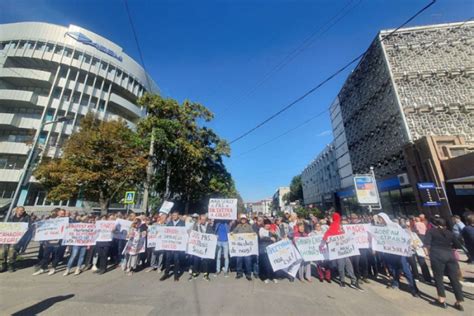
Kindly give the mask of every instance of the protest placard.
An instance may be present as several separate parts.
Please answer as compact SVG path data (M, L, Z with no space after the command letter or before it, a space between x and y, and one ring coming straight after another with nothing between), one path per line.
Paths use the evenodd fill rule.
M368 229L369 231L370 224L351 224L349 225L344 225L343 228L347 233L352 233L356 246L360 249L363 249L370 248L369 234Z
M112 241L113 237L113 233L115 229L116 225L116 221L100 220L95 223L97 235L96 242L105 242Z
M251 255L258 255L258 239L256 233L243 233L239 234L228 234L229 247L229 251L230 257L243 257Z
M201 258L214 259L217 245L217 236L213 234L202 233L195 231L191 231L189 235L187 250L187 253Z
M0 222L0 244L17 244L22 237L26 232L28 229L28 223L12 222Z
M36 223L35 237L34 240L39 241L58 240L63 238L66 228L69 222L69 217L57 217L59 218L50 219L37 222Z
M237 199L210 199L208 209L208 214L210 219L214 219L233 220L237 219Z
M291 241L287 239L277 242L272 244L266 247L266 251L273 270L276 271L288 268L294 264L299 260L303 260L301 256L293 245Z
M328 245L329 259L333 260L353 256L360 254L359 249L355 244L352 234L347 232L340 235L336 235L328 237L327 242Z
M174 202L164 201L164 202L161 207L159 211L159 213L169 214L169 213L173 207L174 206Z
M148 227L147 238L147 248L155 248L156 246L158 236L159 232L159 227L163 227L160 225L155 224Z
M122 253L122 254L135 255L142 253L144 253L146 249L146 235L141 233L138 229L134 229L130 234L131 234L131 236L127 242Z
M181 251L186 251L187 249L188 233L186 227L176 227L160 226L158 229L158 234L156 240L156 244L155 249L158 250Z
M390 226L371 226L369 231L372 237L372 241L371 248L375 251L410 257L412 255L411 246L411 240L409 235L400 226L396 225Z
M307 237L300 237L295 239L295 243L298 250L302 257L305 262L315 261L328 260L328 252L326 242L324 242L321 235L314 235Z
M126 240L127 240L127 236L131 226L132 222L127 220L121 219L116 219L115 223L115 227L113 235L113 238L117 239Z
M96 241L97 234L96 229L96 225L93 223L71 223L66 227L64 236L62 240L62 245L77 246L88 246L95 245Z

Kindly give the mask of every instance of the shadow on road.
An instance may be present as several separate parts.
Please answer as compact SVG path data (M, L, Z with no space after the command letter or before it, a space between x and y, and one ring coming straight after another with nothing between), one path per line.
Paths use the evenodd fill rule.
M12 314L12 316L17 316L36 315L48 309L55 304L59 302L64 301L73 297L74 297L74 294L68 294L70 295L58 296L52 297L39 302L31 306L19 311Z

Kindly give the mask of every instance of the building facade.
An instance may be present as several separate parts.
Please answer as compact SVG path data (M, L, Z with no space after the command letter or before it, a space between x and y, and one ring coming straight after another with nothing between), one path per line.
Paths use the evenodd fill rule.
M273 210L273 211L278 212L276 211L280 212L284 211L285 203L284 199L283 201L283 196L291 191L289 187L278 187L272 198Z
M345 212L360 210L356 200L352 182L352 174L367 174L373 165L379 189L383 209L389 213L407 214L421 211L447 215L451 210L444 195L440 206L423 207L417 188L417 182L433 181L443 196L445 187L442 164L443 157L436 158L435 152L451 149L460 156L470 152L474 141L474 65L472 57L474 53L474 22L466 22L405 28L391 34L392 30L380 31L358 64L348 77L330 109L336 152L336 160L342 188L336 193L341 209ZM422 164L413 152L412 143L423 147L424 142L432 142L432 137L436 138L434 147L430 150L431 156ZM437 174L431 177L426 168L432 168ZM463 145L463 150L455 150L458 145ZM439 169L433 167L438 160ZM414 173L424 168L426 172ZM443 143L443 137L450 138ZM458 160L467 163L468 159ZM462 184L469 186L471 182Z
M327 209L335 206L334 192L340 189L341 181L339 173L337 154L335 143L335 140L331 144L327 145L323 151L304 169L301 175L301 178L303 190L303 198L305 206L313 204L322 209Z
M252 213L253 215L257 215L270 216L272 212L271 208L272 200L273 199L266 199L259 201L246 203L246 207L248 211Z
M36 157L60 157L61 147L71 134L77 130L82 117L92 111L100 120L123 120L133 129L137 121L146 115L145 109L137 105L137 99L147 91L158 92L157 87L141 66L124 52L120 46L92 32L74 25L67 27L45 23L27 22L0 25L0 198L3 206L9 203L19 182L36 131L40 129ZM29 174L19 197L18 205L41 207L51 205L46 199L46 193ZM59 203L72 207L81 207L81 201L76 199Z

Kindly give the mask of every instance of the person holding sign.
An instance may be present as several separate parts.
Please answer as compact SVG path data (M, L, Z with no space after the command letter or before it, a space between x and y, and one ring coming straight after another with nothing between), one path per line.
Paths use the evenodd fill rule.
M411 241L407 240L409 241L408 245L409 249L407 256L403 256L392 252L386 252L382 253L384 261L388 267L392 278L391 284L387 287L395 289L399 287L400 277L402 270L408 282L411 294L415 297L419 297L419 291L416 285L414 277L409 265L407 258L410 254L411 250ZM391 235L396 233L409 239L409 236L403 228L398 224L392 221L386 213L382 212L378 214L378 220L381 225L391 229L388 231ZM394 239L394 237L390 236L385 236L387 240Z
M271 221L268 219L264 219L263 223L263 227L260 227L258 234L259 234L259 248L260 252L259 255L260 261L260 265L261 265L259 270L261 279L267 284L271 281L272 282L277 283L277 280L275 278L275 274L272 268L268 255L266 251L266 247L278 241L278 234L271 232Z
M221 257L224 256L224 277L228 277L229 269L229 246L228 235L230 231L230 226L229 221L221 220L216 220L214 223L214 229L217 236L217 243L216 266L216 276L220 274L221 270Z
M252 264L251 255L246 256L238 257L236 259L236 268L237 272L236 279L239 279L243 277L243 271L242 267L244 264L245 274L248 281L252 280L251 274ZM254 233L252 226L248 222L247 216L243 213L240 217L240 222L234 228L230 234L250 233Z
M323 282L324 278L328 283L331 283L331 268L330 261L328 260L321 260L316 262L318 275L320 282ZM314 227L314 230L308 235L311 236L319 236L323 237L324 233L322 226L320 222L317 222ZM321 248L322 246L321 244L320 249L325 249L326 248Z
M196 279L201 271L203 274L203 279L206 281L210 281L209 275L209 271L211 259L203 258L193 255L192 258L192 273L189 279L190 281ZM207 234L214 234L214 231L212 227L208 222L207 215L204 214L199 217L198 221L194 224L192 230L200 233Z
M311 277L311 262L309 261L303 261L300 266L298 272L298 277L300 281L304 281L306 278L306 281L311 282L312 282ZM296 227L297 227L296 231L294 233L294 241L296 247L296 240L301 237L308 237L308 233L305 232L305 226L304 222L299 222Z
M180 265L183 253L182 251L166 251L166 266L164 275L160 279L160 281L163 281L170 277L171 264L173 267L173 274L175 282L179 281L179 274L181 271L181 265ZM185 227L185 222L180 219L178 211L173 211L171 218L167 225L169 227Z
M88 248L88 246L81 246L76 245L72 246L72 251L68 261L66 269L63 275L64 276L66 276L70 274L71 270L73 267L74 262L76 258L78 259L74 275L78 275L81 273L81 269L80 269L84 261L85 255ZM79 222L86 223L88 223L87 217L83 217Z
M51 219L44 221L46 223L45 226L51 226L51 230L52 234L51 235L58 239L41 239L42 241L44 251L43 256L39 263L40 269L32 275L36 276L46 272L50 261L52 264L52 268L47 275L52 275L56 273L56 268L67 246L62 246L62 239L64 232L65 228L68 223L68 219L66 216L66 211L63 209L55 209ZM36 224L37 226L35 234L35 238L39 238L39 232L41 232L41 226L38 226L40 222ZM55 225L50 225L46 222L51 221Z
M0 272L6 271L7 269L13 273L16 269L16 260L18 253L18 251L21 247L22 239L21 237L17 244L4 244L2 248L3 252L3 257L2 266ZM29 224L30 220L30 216L26 213L24 207L20 206L15 208L15 212L13 216L7 222L18 223L25 223ZM24 233L22 237L24 237Z
M349 287L363 291L356 279L351 261L348 256L343 258L339 258L334 260L337 266L339 274L340 286L345 288L345 274L347 273L351 279L351 283L350 283ZM323 240L327 241L332 236L337 236L342 235L345 233L342 227L341 222L341 217L339 213L335 212L332 217L332 222L323 237Z
M142 225L140 218L136 217L132 223L129 231L127 236L128 240L126 245L123 251L125 256L125 261L124 270L127 275L131 276L136 269L137 265L138 259L139 254L145 252L146 242L146 225Z

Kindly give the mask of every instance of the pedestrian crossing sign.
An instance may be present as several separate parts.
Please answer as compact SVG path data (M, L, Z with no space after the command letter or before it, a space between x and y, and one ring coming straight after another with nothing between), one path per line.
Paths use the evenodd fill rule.
M135 193L137 193L134 191L128 191L125 193L124 204L134 204L135 197Z

